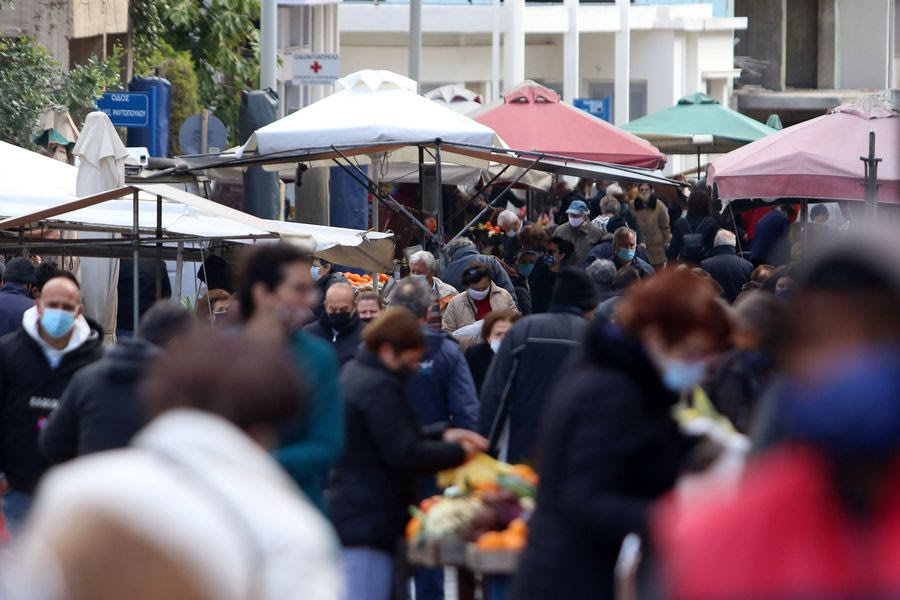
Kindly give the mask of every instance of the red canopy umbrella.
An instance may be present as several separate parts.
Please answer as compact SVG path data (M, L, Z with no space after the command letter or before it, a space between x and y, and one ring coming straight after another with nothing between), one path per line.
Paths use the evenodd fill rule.
M582 110L561 102L558 93L531 81L527 81L504 96L503 103L491 106L468 115L473 119L491 128L513 149L540 152L594 161L649 168L661 168L665 163L665 156L651 144L604 121Z
M709 169L709 179L716 184L719 197L725 199L790 197L801 198L865 200L864 164L859 158L868 155L869 131L875 131L875 155L883 159L878 166L878 202L900 203L900 111L883 97L866 97L858 102L839 106L826 115L792 126L735 150L713 161Z

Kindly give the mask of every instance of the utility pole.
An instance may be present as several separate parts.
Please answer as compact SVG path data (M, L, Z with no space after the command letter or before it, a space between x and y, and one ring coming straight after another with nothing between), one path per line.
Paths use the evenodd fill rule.
M270 88L277 91L276 67L277 63L277 0L261 0L260 41L260 89Z

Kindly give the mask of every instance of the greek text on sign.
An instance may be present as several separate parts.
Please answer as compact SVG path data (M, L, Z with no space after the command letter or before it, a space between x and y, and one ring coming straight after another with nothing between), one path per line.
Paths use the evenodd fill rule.
M104 93L96 103L97 109L107 114L113 125L124 127L148 127L150 118L149 113L149 97L148 93L124 92L115 92L113 93Z
M332 83L340 77L340 62L338 54L293 54L292 77L293 82L300 84L325 84Z

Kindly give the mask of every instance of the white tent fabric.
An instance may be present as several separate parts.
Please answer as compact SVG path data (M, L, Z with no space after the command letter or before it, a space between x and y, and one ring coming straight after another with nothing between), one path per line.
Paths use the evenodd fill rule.
M345 266L371 270L388 270L393 258L393 234L361 231L260 219L168 185L160 184L134 184L122 190L124 197L104 200L93 205L39 219L61 225L68 223L92 226L109 230L130 230L133 224L133 203L130 190L139 189L139 224L144 233L155 230L157 219L157 195L162 196L162 225L164 234L176 234L200 238L232 239L253 236L270 237L274 234ZM0 141L0 215L3 219L23 217L76 200L75 187L77 168Z
M455 85L449 84L432 90L423 96L443 106L465 115L473 112L484 107L481 101L481 97L473 91Z
M489 146L497 145L498 141L493 130L417 94L417 84L410 79L388 71L362 70L338 80L340 91L255 131L237 153L239 157L249 152L260 154L321 149L333 145L339 147L374 145L389 143L411 143L433 141L438 138L447 143L453 142ZM392 152L393 159L399 162L418 162L418 150L413 147ZM466 164L484 164L466 158ZM454 157L453 162L458 163L464 159Z
M128 152L107 115L99 110L88 114L73 152L80 162L76 179L76 193L80 198L124 186L124 163ZM100 324L109 340L113 339L117 323L119 263L118 259L81 258L78 275L81 285L86 315ZM78 239L111 239L117 235L82 231Z

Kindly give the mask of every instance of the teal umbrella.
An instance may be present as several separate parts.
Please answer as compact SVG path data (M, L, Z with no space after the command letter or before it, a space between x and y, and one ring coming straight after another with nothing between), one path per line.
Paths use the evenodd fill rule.
M645 116L625 124L621 128L650 142L667 154L697 154L699 163L699 153L726 153L775 132L773 128L721 105L719 101L703 93L696 93L681 98L675 106Z

